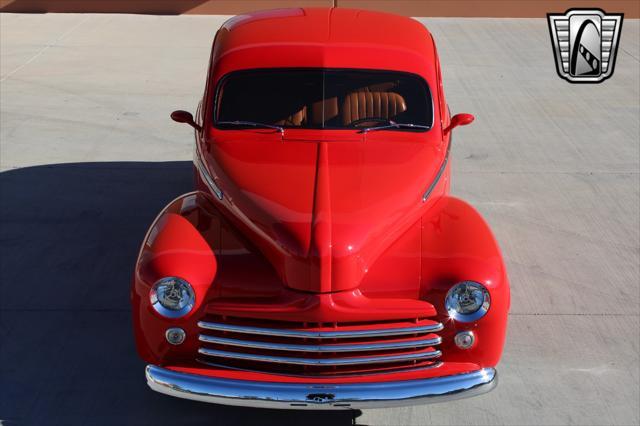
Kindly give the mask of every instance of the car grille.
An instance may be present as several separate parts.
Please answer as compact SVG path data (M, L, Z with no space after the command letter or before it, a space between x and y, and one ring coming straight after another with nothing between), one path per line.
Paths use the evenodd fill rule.
M304 323L224 317L212 317L197 323L201 331L198 361L213 366L282 374L323 376L389 372L434 366L442 353L436 348L441 342L441 338L436 333L443 328L442 324L428 319L409 319L401 321L368 323Z

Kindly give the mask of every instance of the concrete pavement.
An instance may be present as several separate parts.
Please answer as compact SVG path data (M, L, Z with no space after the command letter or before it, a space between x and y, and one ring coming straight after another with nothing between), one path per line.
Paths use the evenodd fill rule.
M241 409L172 399L147 390L142 367L133 350L128 299L129 279L140 240L158 210L175 196L191 189L192 132L167 118L174 108L194 110L203 87L211 40L224 17L209 16L57 15L0 15L0 333L0 418L6 424L351 424L351 414ZM489 222L504 252L512 285L512 303L508 336L497 390L482 397L443 404L362 412L356 422L367 425L640 424L640 61L640 26L638 20L625 20L614 77L600 85L571 85L557 77L545 19L454 19L421 19L435 35L442 61L446 92L452 111L476 114L475 124L458 130L452 150L454 194L474 204Z

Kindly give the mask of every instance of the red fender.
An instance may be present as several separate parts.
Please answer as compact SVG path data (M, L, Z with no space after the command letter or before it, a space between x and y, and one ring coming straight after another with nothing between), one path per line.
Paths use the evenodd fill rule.
M154 363L171 349L173 353L177 352L174 347L169 348L163 334L170 327L192 328L193 324L190 318L204 302L217 271L216 257L210 243L215 241L215 236L219 231L219 222L206 194L199 192L194 192L179 197L170 203L159 215L151 227L145 238L139 254L134 275L131 294L134 316L134 328L138 350L143 359ZM149 293L151 287L157 280L168 276L175 276L187 280L193 287L195 294L195 305L192 311L179 319L167 319L156 312L150 304ZM189 345L183 344L180 349Z
M483 367L494 366L498 363L504 345L510 298L509 284L503 260L497 243L490 229L484 220L474 208L462 200L447 196L440 199L430 212L422 217L421 249L422 253L420 298L433 304L439 312L439 319L446 326L442 333L443 341L449 343L442 348L448 362L475 362ZM466 280L476 281L485 286L490 293L491 301L490 309L485 316L473 323L462 323L449 318L444 306L446 293L454 284ZM460 350L452 343L454 334L464 330L472 330L476 337L476 344L472 349Z

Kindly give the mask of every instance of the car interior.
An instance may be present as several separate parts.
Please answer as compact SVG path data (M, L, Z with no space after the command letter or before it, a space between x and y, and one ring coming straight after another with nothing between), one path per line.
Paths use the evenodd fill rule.
M216 122L246 121L281 126L288 128L321 128L330 129L371 127L392 121L430 126L432 117L430 96L426 84L418 77L398 73L355 71L272 71L263 70L252 72L240 72L223 80L217 97Z

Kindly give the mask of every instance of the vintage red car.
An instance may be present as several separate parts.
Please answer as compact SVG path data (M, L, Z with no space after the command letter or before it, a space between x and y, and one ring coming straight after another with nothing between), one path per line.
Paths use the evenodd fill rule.
M496 369L504 344L510 298L508 280L499 247L486 223L471 205L449 195L451 133L455 127L473 122L471 114L450 115L443 89L439 59L431 33L416 20L383 13L336 8L275 10L238 16L226 22L215 35L204 95L195 115L176 110L171 117L195 129L195 191L175 198L158 216L144 240L135 269L131 294L137 350L146 363L147 382L153 390L179 397L225 404L280 408L367 408L424 403L480 394L496 386Z

